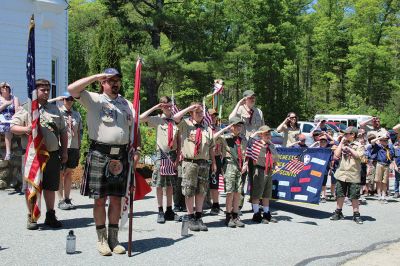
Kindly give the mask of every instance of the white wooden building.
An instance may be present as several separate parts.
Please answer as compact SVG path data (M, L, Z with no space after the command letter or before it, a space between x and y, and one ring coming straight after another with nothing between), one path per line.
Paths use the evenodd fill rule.
M28 34L31 15L34 14L36 23L35 32L35 42L36 78L43 78L49 80L52 84L51 98L60 94L66 90L68 79L68 13L67 9L68 5L67 0L0 0L0 8L1 12L0 21L0 82L7 81L11 85L13 94L20 98L20 102L25 102L27 97L26 62Z

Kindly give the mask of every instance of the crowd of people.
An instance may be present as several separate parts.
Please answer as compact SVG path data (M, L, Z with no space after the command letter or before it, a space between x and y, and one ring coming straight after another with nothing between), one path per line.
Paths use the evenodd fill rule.
M256 107L256 93L248 89L229 115L229 124L221 129L217 109L204 110L204 105L196 101L186 108L178 111L171 97L162 96L158 104L139 115L139 123L145 123L156 130L156 157L152 179L156 192L158 213L156 222L162 224L168 221L180 221L179 212L186 212L189 219L189 229L193 231L207 231L208 227L203 221L204 205L209 205L211 215L218 215L222 211L219 201L220 174L224 177L224 186L226 194L225 225L231 228L246 226L240 219L240 211L244 204L245 191L249 188L254 223L277 223L268 207L272 198L272 175L277 169L279 158L276 145L271 141L273 129L265 123L262 111ZM121 210L121 198L125 196L130 162L135 168L140 157L141 147L129 152L130 133L134 125L135 112L131 103L120 95L121 75L115 68L108 68L102 73L83 78L69 85L65 95L49 100L50 82L40 79L36 83L40 108L40 127L50 156L43 175L43 189L46 208L45 224L56 229L63 224L56 218L54 209L56 190L59 196L58 208L64 211L75 208L70 199L71 171L78 166L82 133L82 120L79 113L71 107L76 100L87 110L87 124L90 146L85 162L85 167L80 193L94 200L93 214L98 238L97 249L102 256L125 253L125 248L118 242L118 229ZM397 138L400 125L395 126L391 133L380 126L378 116L359 124L359 128L350 126L335 138L333 132L327 129L325 120L320 120L309 134L301 132L298 122L298 116L291 111L276 130L284 135L282 147L304 149L316 148L329 149L333 152L323 180L320 203L324 203L328 197L326 186L330 178L332 198L338 203L330 220L344 219L342 209L345 202L353 207L353 220L358 224L363 223L359 210L360 202L365 202L365 195L377 195L380 202L387 204L390 168L395 171L395 198L399 197L399 180L400 147ZM9 83L2 82L0 86L0 111L8 122L0 124L0 131L6 135L6 160L10 158L10 133L22 135L23 148L27 146L27 137L31 132L31 116L26 105L19 107L18 99L12 96ZM32 230L38 229L37 221L32 217L32 206L28 204L27 229ZM86 87L95 82L100 82L100 92L87 92ZM314 140L310 146L306 144L307 134ZM61 102L58 107L50 102ZM258 152L248 152L257 148ZM108 208L105 202L109 198Z

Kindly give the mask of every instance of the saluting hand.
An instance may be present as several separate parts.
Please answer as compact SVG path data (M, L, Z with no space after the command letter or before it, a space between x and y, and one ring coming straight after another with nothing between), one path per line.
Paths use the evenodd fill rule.
M116 75L112 74L101 73L96 75L97 80L101 82L110 78Z

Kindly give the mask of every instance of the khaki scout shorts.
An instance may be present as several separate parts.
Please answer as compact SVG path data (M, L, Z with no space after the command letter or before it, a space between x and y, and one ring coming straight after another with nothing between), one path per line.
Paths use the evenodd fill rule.
M186 197L192 197L198 194L206 195L207 193L209 181L209 164L205 162L203 163L196 163L184 161L182 163L182 194Z
M367 170L366 183L370 185L373 185L374 183L376 170L376 166L372 164L373 165L367 165ZM370 169L370 173L368 176L368 166Z
M225 192L227 193L231 193L240 192L241 190L241 173L238 168L236 164L229 162L228 162L225 168L224 172L225 188Z
M381 182L385 184L387 184L389 180L389 166L387 165L383 165L379 163L377 163L376 167L375 178L375 182Z
M271 174L266 174L264 169L258 167L254 167L254 171L253 182L251 189L251 198L254 199L258 199L262 198L271 199L272 197L272 178Z
M160 175L160 160L157 160L155 164L154 170L152 176L152 183L153 187L161 187L163 188L173 186L173 181L178 177L175 175Z
M352 183L346 182L339 180L337 180L336 187L335 186L336 193L336 197L338 198L342 198L347 196L350 200L354 200L359 199L360 195L360 184L356 183Z

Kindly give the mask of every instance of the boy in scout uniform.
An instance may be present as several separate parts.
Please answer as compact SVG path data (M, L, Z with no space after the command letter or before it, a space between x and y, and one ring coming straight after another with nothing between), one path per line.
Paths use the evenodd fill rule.
M108 68L102 73L83 78L69 85L67 90L81 104L87 109L87 122L90 145L85 166L85 171L80 193L94 199L94 207L93 212L98 238L97 249L101 255L106 256L112 255L112 252L119 254L125 254L125 248L118 242L118 226L121 210L121 198L125 196L129 169L129 161L133 159L133 165L135 166L139 158L138 152L128 156L128 152L130 137L130 131L133 127L133 105L119 94L121 86L121 75L116 69ZM100 93L90 92L84 88L96 81L100 82ZM109 224L107 233L105 225L106 221L106 201L109 197L108 216Z
M337 220L344 219L344 216L342 212L343 203L346 196L351 200L353 209L353 220L358 224L362 224L363 222L360 216L359 209L360 186L361 178L361 164L364 154L364 148L356 139L358 132L357 128L350 126L344 131L344 135L334 152L334 157L336 160L340 160L339 165L335 173L335 177L337 180L336 187L337 207L334 213L330 218L332 220Z
M255 106L256 97L254 91L250 90L246 90L243 94L243 98L239 101L229 116L229 120L236 116L240 118L244 121L244 126L243 130L247 140L253 132L254 133L257 129L265 124L263 114L261 110Z
M81 137L81 132L83 129L81 116L79 112L75 111L72 107L74 99L67 91L61 96L57 97L48 101L49 103L51 102L62 101L63 105L59 108L61 113L63 117L67 128L68 138L68 161L62 165L62 170L60 176L60 186L58 192L59 203L58 204L58 208L64 210L69 210L77 208L71 203L70 194L72 182L72 174L73 170L78 166L79 162L80 155Z
M202 215L204 199L207 193L209 178L209 160L212 160L212 173L216 171L213 136L212 129L203 122L203 106L199 103L193 103L192 105L175 114L173 118L178 124L179 131L180 131L182 140L181 147L183 157L182 168L182 192L185 197L185 201L189 217L189 229L193 231L208 231L207 227L202 220ZM189 111L191 117L183 119L181 118ZM196 210L194 214L194 202Z
M165 96L160 98L160 103L151 108L140 115L140 122L147 122L150 127L156 128L156 137L157 145L156 149L157 153L157 158L155 162L155 168L153 172L153 184L156 188L158 205L158 211L157 223L165 223L166 220L170 221L174 220L176 215L172 209L173 183L177 179L176 172L179 161L177 154L181 153L178 144L180 144L180 140L177 127L174 120L172 118L172 113L171 106L172 108L171 97ZM160 172L161 161L162 159L161 153L168 158L170 164L173 165L173 170L176 174L172 174L172 169L170 169L171 173L170 175L166 175ZM163 189L166 188L167 206L166 211L164 214L163 205ZM162 109L162 116L148 116L157 109Z
M219 131L213 136L217 146L219 143L222 147L222 151L224 164L224 172L226 199L226 217L225 224L229 227L233 228L238 227L245 227L244 223L240 221L238 214L239 213L240 189L243 185L241 182L242 171L245 160L245 154L247 143L246 139L241 136L242 128L244 123L239 117L234 117L229 121L230 125ZM231 133L227 135L223 134L230 129Z
M40 122L39 126L44 139L46 148L49 153L49 158L43 173L42 188L47 210L46 214L45 225L54 228L62 227L61 222L57 220L54 209L55 197L55 191L58 191L60 180L60 171L61 163L65 163L68 159L67 148L68 139L66 126L63 118L58 108L54 105L48 103L50 88L50 82L39 78L36 82L37 95L39 104ZM30 135L32 131L31 123L32 119L28 104L27 104L15 114L10 124L12 133L19 135ZM28 210L28 214L27 229L32 230L37 230L38 226L36 222L31 219L31 206L27 202ZM26 137L22 139L24 147L28 144ZM61 159L60 161L59 143L61 143Z
M272 129L268 126L264 125L251 135L251 139L248 141L260 141L262 145L256 160L253 160L254 170L252 175L251 197L253 212L254 212L252 220L257 223L261 223L267 224L271 222L278 222L272 218L269 208L269 202L272 197L272 171L274 170L276 163L279 159L278 154L274 145L271 141L272 138L271 133ZM261 215L261 209L259 209L259 202L262 198L263 211L263 215Z
M374 180L376 184L378 196L378 200L385 204L389 203L385 197L389 180L389 166L393 160L394 156L394 149L392 145L393 144L389 144L389 137L387 133L382 133L376 138L371 141L372 146L371 148L373 154L376 154L377 164L376 162L375 178Z

